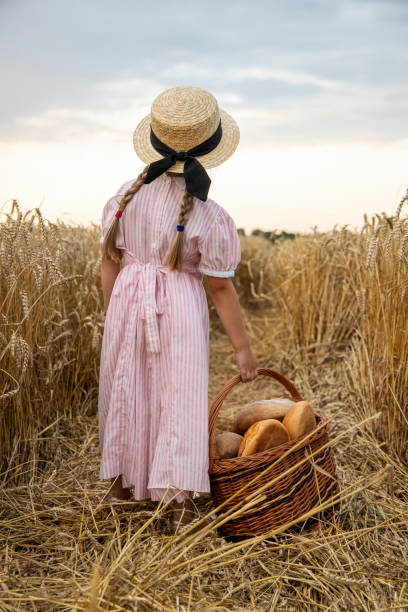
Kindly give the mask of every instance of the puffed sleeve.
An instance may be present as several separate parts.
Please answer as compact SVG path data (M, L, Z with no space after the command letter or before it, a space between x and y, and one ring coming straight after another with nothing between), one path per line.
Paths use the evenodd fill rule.
M106 234L115 216L120 201L124 193L125 184L121 186L114 196L109 199L104 206L102 212L102 228L100 240L100 244L102 245ZM126 208L119 220L118 228L116 238L116 246L119 250L125 248L123 226L126 212Z
M220 208L214 220L205 236L199 242L199 249L201 254L201 258L198 270L204 275L220 277L231 277L235 275L235 270L239 263L241 258L241 248L239 235L234 221L230 215L222 208Z

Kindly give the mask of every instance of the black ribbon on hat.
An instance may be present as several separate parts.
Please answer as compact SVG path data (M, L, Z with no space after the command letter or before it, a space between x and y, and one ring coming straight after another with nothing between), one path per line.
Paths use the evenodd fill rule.
M221 119L217 130L205 141L187 151L178 152L173 149L158 139L154 133L150 124L150 141L155 150L162 154L164 157L150 164L148 170L144 183L149 183L159 176L180 160L185 161L184 168L184 175L187 192L203 201L207 200L211 180L203 166L195 157L207 154L213 150L219 143L222 137Z

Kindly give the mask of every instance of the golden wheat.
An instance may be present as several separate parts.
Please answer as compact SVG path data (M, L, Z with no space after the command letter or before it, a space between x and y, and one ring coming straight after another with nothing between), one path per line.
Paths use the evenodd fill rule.
M191 610L369 610L408 609L406 578L408 571L408 406L407 269L408 219L404 214L408 191L391 217L383 213L367 218L360 234L343 227L323 233L317 231L273 244L262 236L241 236L242 256L234 281L259 367L271 367L291 378L310 402L330 419L331 435L341 487L339 512L308 535L281 533L285 528L238 543L226 542L217 531L220 520L202 526L200 531L172 537L167 530L167 505L144 503L103 505L107 484L98 480L99 448L97 418L98 368L104 320L100 275L99 227L70 227L45 221L38 207L23 215L15 199L0 228L0 435L2 496L0 500L0 608L6 610ZM232 349L210 301L211 329L210 397L236 372ZM237 405L281 391L271 381L259 376L254 382L233 388L222 408L217 428L229 429ZM215 512L210 499L196 498L196 503L208 518ZM258 503L263 491L256 492L246 505ZM245 512L240 505L228 512Z

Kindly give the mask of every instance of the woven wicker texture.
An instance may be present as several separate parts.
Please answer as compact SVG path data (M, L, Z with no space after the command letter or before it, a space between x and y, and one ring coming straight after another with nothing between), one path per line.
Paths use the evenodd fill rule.
M219 165L229 158L234 152L239 142L240 134L239 127L233 118L224 110L219 108L216 98L209 92L198 87L186 86L181 86L168 89L158 95L154 100L151 107L151 113L143 118L134 130L133 143L137 154L147 165L163 157L154 149L150 141L150 122L156 136L163 142L177 151L186 151L203 142L215 132L221 118L222 136L220 143L209 154L197 156L197 160L206 168L211 168ZM177 161L171 168L172 172L183 174L185 161Z
M218 394L210 408L209 432L210 458L209 470L212 498L216 506L226 502L221 512L226 511L238 503L246 500L247 496L264 486L312 453L328 443L328 429L327 418L316 413L317 426L311 435L302 443L303 436L274 448L246 457L236 457L229 459L219 459L216 449L216 423L220 408L230 390L241 381L239 374L228 381ZM221 530L224 535L246 537L254 535L261 535L270 530L292 521L338 492L338 483L332 450L328 446L262 491L262 501L235 518L225 523ZM292 383L281 374L268 368L259 368L258 373L278 380L287 390L294 401L301 401L302 397ZM296 445L298 447L272 467L275 461ZM245 485L249 486L230 501L226 501ZM269 466L267 473L260 475Z

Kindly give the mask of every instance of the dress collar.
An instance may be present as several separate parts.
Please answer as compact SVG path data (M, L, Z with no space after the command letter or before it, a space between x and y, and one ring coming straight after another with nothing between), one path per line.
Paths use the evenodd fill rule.
M185 181L182 181L176 180L178 177L167 175L165 172L160 175L165 182L174 186L178 189L182 191L185 191ZM178 175L181 177L184 175Z

